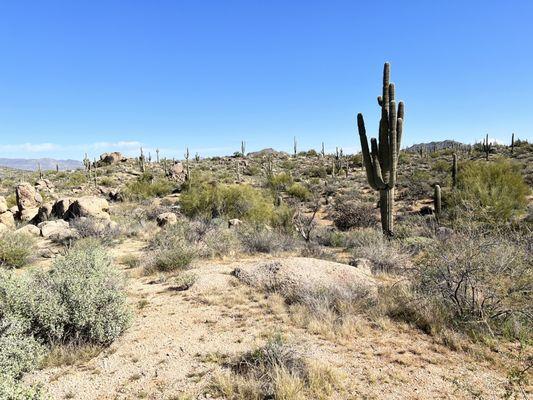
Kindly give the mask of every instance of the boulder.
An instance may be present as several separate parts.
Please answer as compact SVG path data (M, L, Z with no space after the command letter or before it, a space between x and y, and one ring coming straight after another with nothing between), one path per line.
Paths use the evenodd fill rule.
M242 221L238 219L234 218L236 219L230 219L228 222L228 227L231 228L235 228L241 225L242 223Z
M22 214L24 210L34 209L38 210L43 200L41 196L35 189L32 185L26 182L23 182L16 186L16 199L19 212Z
M98 163L99 166L106 165L110 165L115 164L124 160L125 160L125 157L119 152L112 152L110 153L104 153L100 155L100 159Z
M63 220L54 220L52 221L47 221L39 223L37 226L40 230L41 235L46 238L49 238L54 235L63 233L67 230L71 230L68 222Z
M41 230L36 226L32 224L27 224L20 228L14 232L26 234L34 236L40 236L41 232Z
M15 220L13 215L14 214L9 211L5 212L0 214L0 224L2 224L9 228L15 228Z
M300 257L289 257L281 259L276 259L258 263L252 262L243 265L233 271L233 275L245 283L266 291L274 291L291 301L304 301L315 293L317 294L325 290L343 296L348 296L352 299L375 299L377 295L377 282L370 273L370 267L362 262L361 267L357 267L324 260Z
M158 226L163 227L168 225L172 225L176 223L177 223L178 219L177 215L175 213L169 212L164 212L166 213L159 214L156 218L156 219Z
M47 221L52 215L53 204L51 203L45 203L40 207L36 216L32 222L35 223L39 223L45 221Z
M181 162L177 162L173 164L170 170L170 174L171 178L175 180L180 182L184 182L186 178L186 172L185 172L183 164Z
M5 197L1 196L0 197L0 214L5 212L9 210L8 209L7 203Z
M22 210L19 211L16 215L19 220L25 222L36 220L39 212L39 207L35 207L37 208L29 208Z
M46 191L51 192L54 190L54 186L52 182L50 180L46 179L40 179L36 182L35 187L35 189L38 191Z
M64 218L65 214L69 208L73 201L73 199L69 198L59 198L54 204L52 208L52 215L58 218Z
M84 217L90 217L107 219L111 218L107 212L109 209L109 205L106 199L94 196L84 196L73 201L65 214L64 218L68 220L73 218Z

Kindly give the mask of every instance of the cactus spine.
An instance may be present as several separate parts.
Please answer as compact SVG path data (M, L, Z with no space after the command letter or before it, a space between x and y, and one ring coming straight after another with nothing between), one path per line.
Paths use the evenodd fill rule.
M440 187L437 183L434 188L434 208L436 217L439 218L441 214L442 210L441 193L441 189Z
M453 153L452 164L452 187L455 188L457 184L457 176L458 172L457 161L457 157L456 153Z
M396 107L394 83L390 83L390 63L384 64L382 96L378 96L378 103L381 107L381 118L379 126L379 144L375 138L371 138L371 151L369 148L363 116L360 112L357 117L358 128L366 173L369 185L380 193L380 208L382 229L385 235L392 236L394 232L393 227L393 217L394 195L397 171L398 155L400 147L403 128L404 110L404 105L402 101Z

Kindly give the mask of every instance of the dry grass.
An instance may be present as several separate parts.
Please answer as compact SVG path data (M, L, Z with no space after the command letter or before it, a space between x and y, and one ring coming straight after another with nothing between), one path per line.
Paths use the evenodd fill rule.
M339 373L332 368L316 361L305 358L303 354L294 347L284 342L280 335L272 337L264 346L244 354L231 362L226 366L230 369L215 375L211 386L212 394L222 396L231 400L258 399L302 400L309 399L330 399L336 393L342 390Z

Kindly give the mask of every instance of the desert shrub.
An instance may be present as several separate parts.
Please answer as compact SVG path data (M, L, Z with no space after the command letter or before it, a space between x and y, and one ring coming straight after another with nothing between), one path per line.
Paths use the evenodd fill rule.
M303 185L300 183L294 183L287 189L287 193L293 197L294 197L302 201L306 201L310 199L312 195L308 188Z
M44 400L49 398L40 386L27 386L20 383L12 377L8 376L4 376L0 374L0 398L8 400Z
M0 317L0 377L7 376L14 378L20 377L22 373L33 369L35 365L39 363L45 352L44 348L33 336L24 334L27 327L24 325L24 321L14 316L5 315Z
M272 230L261 226L252 226L244 227L238 230L238 235L244 250L250 253L270 253L287 250L291 248L294 241L292 237L276 230Z
M183 270L189 268L192 262L197 256L196 249L192 246L183 241L175 243L173 247L166 247L156 250L153 254L153 258L151 262L146 268L146 272L160 271L161 272L170 272L178 270Z
M12 315L22 322L26 334L32 334L44 343L88 342L98 344L108 344L121 334L128 325L130 316L123 287L123 281L111 263L111 259L100 245L93 240L84 240L79 242L63 257L57 258L49 271L31 274L27 277L4 276L0 283L0 309L7 315Z
M113 187L116 186L116 180L108 176L104 176L99 180L99 184L103 186L109 187Z
M505 334L514 338L531 337L532 330L531 319L533 312L533 274L531 244L531 234L513 241L508 238L508 234L485 236L478 233L461 233L438 244L427 251L426 256L418 261L419 269L414 286L417 292L426 298L436 302L445 315L445 319L451 326L471 332L478 331L491 334Z
M358 203L341 199L335 203L334 208L333 222L338 229L345 231L358 227L370 227L376 224L376 219L374 213L374 208L372 205L364 203Z
M292 183L293 181L292 177L288 174L284 172L281 173L273 175L268 178L267 183L268 187L277 192L286 190Z
M230 362L228 366L230 370L228 374L215 376L211 389L214 395L230 399L283 399L288 400L321 399L330 398L339 386L337 376L334 370L307 358L292 345L288 344L279 334L269 340L265 345L243 354Z
M8 268L19 268L24 266L29 263L33 254L35 243L35 239L29 235L12 232L6 232L0 235L0 266Z
M346 244L348 248L352 250L352 254L354 258L367 258L372 264L372 268L374 272L402 272L409 264L409 258L402 248L399 242L394 240L390 240L384 237L382 233L376 229L367 228L365 229L352 231L346 234Z
M453 212L458 217L467 212L469 217L489 222L505 222L518 213L524 210L527 203L526 197L530 190L525 183L517 165L507 161L502 160L497 162L490 162L480 161L463 164L458 174L457 189L450 196L450 205L456 208Z
M126 199L139 201L140 200L149 199L155 197L162 197L171 193L174 189L174 185L169 180L162 178L157 178L150 174L145 173L136 180L128 183L122 193Z
M98 238L104 243L110 243L119 238L121 234L121 230L118 224L108 220L90 217L79 217L81 218L76 218L70 221L70 226L76 229L81 238Z
M182 211L189 217L196 217L213 218L222 217L230 219L235 218L256 222L270 222L273 216L274 206L271 198L264 192L247 185L228 185L202 184L193 186L181 195L180 202Z
M77 186L79 186L87 182L88 178L84 171L78 170L80 171L76 171L72 172L66 174L66 180L62 186L66 188L71 188Z
M451 162L446 160L441 159L434 162L431 168L435 171L441 173L447 172L451 171Z
M323 166L313 166L308 169L309 170L304 171L304 174L311 178L326 178L327 176L327 169Z

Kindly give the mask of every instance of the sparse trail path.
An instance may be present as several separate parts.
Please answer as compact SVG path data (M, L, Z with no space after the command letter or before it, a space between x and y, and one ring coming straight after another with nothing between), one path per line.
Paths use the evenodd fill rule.
M221 370L222 358L248 350L263 341L266 336L280 330L314 358L325 361L343 372L350 395L342 398L411 399L435 399L472 398L477 393L488 399L501 397L505 376L492 370L482 361L473 362L466 354L453 352L432 342L431 338L411 329L394 326L381 327L363 326L351 340L331 341L294 326L283 311L272 311L265 296L239 283L229 274L240 262L210 261L199 263L196 271L199 279L190 290L182 292L173 291L171 281L163 282L154 276L142 277L140 269L123 269L129 276L129 297L136 314L133 325L121 338L95 358L81 365L50 368L29 375L25 381L43 382L54 399L134 399L138 398L159 399L179 399L181 394L188 393L197 398L215 373ZM142 254L144 242L127 240L110 251L117 260L126 254Z

